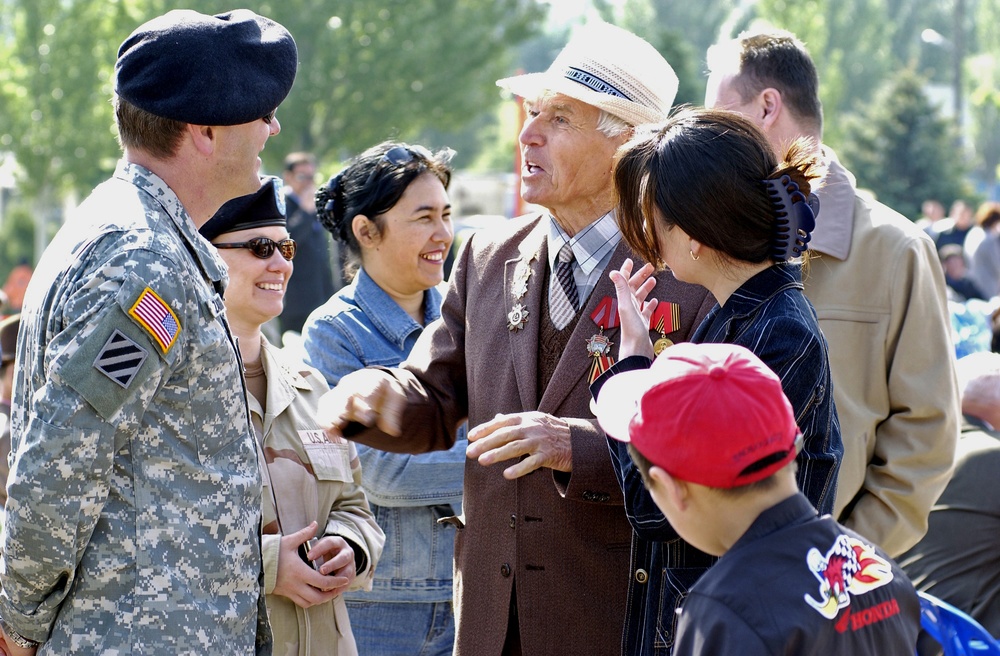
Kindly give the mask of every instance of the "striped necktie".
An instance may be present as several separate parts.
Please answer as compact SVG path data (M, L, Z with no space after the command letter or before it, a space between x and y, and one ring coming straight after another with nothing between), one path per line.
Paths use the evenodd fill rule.
M557 330L561 330L566 327L578 311L579 303L578 291L573 272L573 266L574 256L572 248L569 243L565 243L558 253L555 270L555 284L550 283L550 319Z

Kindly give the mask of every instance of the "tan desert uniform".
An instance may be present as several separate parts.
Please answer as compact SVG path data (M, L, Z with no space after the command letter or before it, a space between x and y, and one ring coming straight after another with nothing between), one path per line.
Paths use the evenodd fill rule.
M336 535L344 538L356 548L357 577L349 590L370 590L373 571L382 551L385 535L376 523L361 485L361 467L354 443L341 439L331 443L314 419L318 400L329 389L323 377L317 370L298 362L264 340L262 358L267 384L266 412L262 413L257 399L249 397L254 426L262 436L263 452L267 465L263 508L264 524L263 549L267 605L275 639L274 654L278 656L336 655L340 656L357 654L343 598L339 596L331 602L303 609L287 598L272 594L275 584L281 535L298 531L314 520L319 524L318 535Z

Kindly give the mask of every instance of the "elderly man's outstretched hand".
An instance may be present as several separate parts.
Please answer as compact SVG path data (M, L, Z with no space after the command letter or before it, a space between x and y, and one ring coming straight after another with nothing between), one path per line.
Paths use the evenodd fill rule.
M397 436L401 434L402 413L406 402L405 393L395 378L383 371L375 369L361 369L344 376L336 387L323 396L320 401L317 416L320 426L328 433L334 436L343 436L344 429L353 421L368 427L375 427L390 435Z

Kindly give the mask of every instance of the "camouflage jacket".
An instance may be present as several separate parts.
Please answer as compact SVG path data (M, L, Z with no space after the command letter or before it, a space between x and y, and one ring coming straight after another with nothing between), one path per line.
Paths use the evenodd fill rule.
M220 294L227 281L223 262L198 232L176 196L159 177L137 165L120 162L113 178L99 186L63 227L44 254L29 285L22 313L12 414L12 461L0 573L0 616L21 635L43 643L38 654L93 653L164 654L270 653L270 635L263 604L260 532L261 477L248 418L244 386Z
M383 548L385 535L376 523L361 484L361 467L355 445L342 439L332 443L319 426L315 417L319 399L328 389L325 380L318 371L301 363L265 341L262 350L262 360L267 381L267 395L264 413L256 399L250 397L250 406L262 434L263 455L267 463L263 508L264 525L263 548L268 611L274 634L274 653L284 655L335 654L342 656L357 654L343 597L339 596L329 603L303 609L287 598L272 594L276 580L281 535L298 531L314 520L318 523L318 536L335 535L343 537L355 547L357 576L350 589L371 589L372 575Z

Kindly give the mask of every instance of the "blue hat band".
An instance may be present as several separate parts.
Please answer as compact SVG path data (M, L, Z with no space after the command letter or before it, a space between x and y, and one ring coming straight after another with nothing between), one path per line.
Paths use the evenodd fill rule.
M578 83L590 89L595 92L619 97L628 101L634 102L631 98L613 85L592 73L576 68L570 67L565 74L565 78Z

